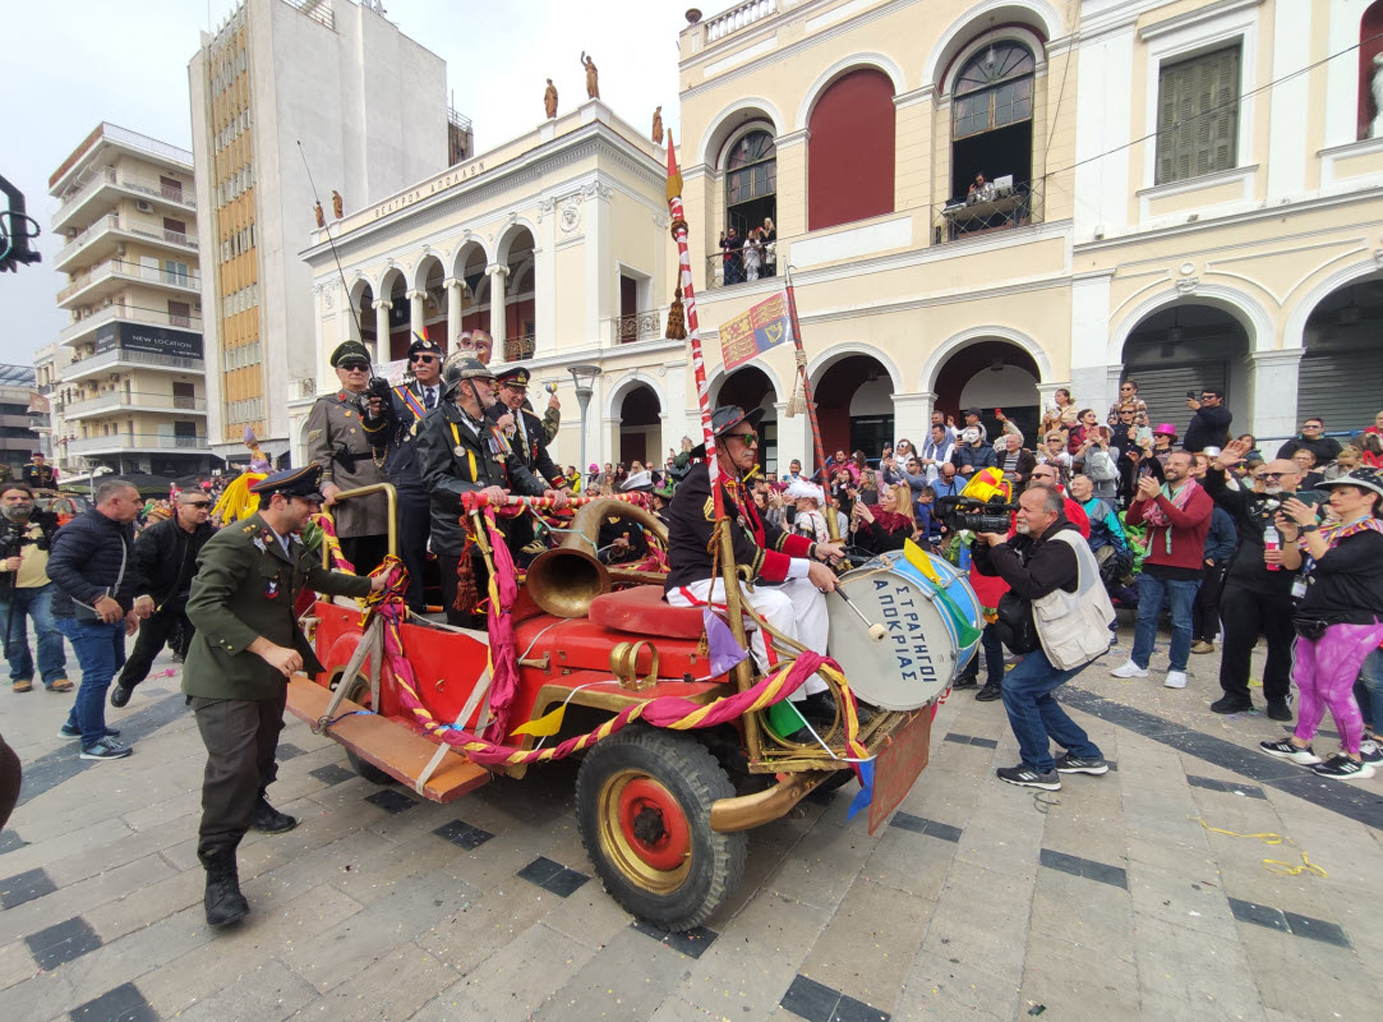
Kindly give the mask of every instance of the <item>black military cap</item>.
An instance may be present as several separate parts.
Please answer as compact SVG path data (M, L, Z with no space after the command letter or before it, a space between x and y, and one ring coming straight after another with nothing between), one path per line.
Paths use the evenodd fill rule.
M499 384L519 388L525 388L529 385L530 375L526 367L515 363L495 373L495 379Z
M260 482L250 487L250 492L262 496L269 496L278 493L290 498L295 497L322 502L324 498L320 492L322 469L319 465L314 464L300 468L284 470L270 475Z
M441 358L443 354L440 345L426 337L414 332L414 341L410 344L407 354L410 359L417 354L431 354Z
M333 352L330 358L330 363L333 368L337 367L344 361L356 359L369 363L372 361L368 350L360 341L349 340L340 344Z
M725 405L715 408L712 414L712 434L719 439L741 423L748 422L755 430L766 411L760 407L747 412L738 405ZM705 443L701 443L689 452L691 457L699 459L706 457Z

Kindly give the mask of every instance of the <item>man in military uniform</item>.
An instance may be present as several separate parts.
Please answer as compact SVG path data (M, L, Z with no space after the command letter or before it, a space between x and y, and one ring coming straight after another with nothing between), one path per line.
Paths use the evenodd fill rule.
M824 656L827 652L828 616L824 593L835 588L835 575L822 561L842 559L845 551L840 543L816 543L801 535L790 535L760 517L745 479L757 463L759 409L747 413L736 405L715 408L712 419L723 504L727 515L736 566L750 571L755 581L773 584L756 586L745 598L771 626ZM711 543L715 514L708 463L703 460L690 469L677 488L670 507L669 548L670 571L665 584L665 599L674 606L725 605L724 579L714 576ZM824 681L814 675L789 698L807 702L808 717L829 718L834 714ZM761 671L777 665L777 655L761 631L755 627L750 646ZM705 457L705 447L689 452L694 457Z
M239 889L235 850L248 827L277 833L295 827L297 820L272 808L264 793L276 776L275 756L286 702L286 680L300 670L312 675L324 670L298 626L293 605L304 587L332 595L362 597L385 586L384 573L374 579L326 571L301 542L298 535L322 502L318 465L275 473L251 488L259 496L260 512L219 530L202 548L185 613L197 629L186 658L182 684L209 755L204 776L198 856L207 872L205 907L208 924L219 926L240 920L249 908Z
M460 500L463 493L482 492L498 503L509 494L552 497L557 508L566 506L566 495L531 473L516 454L497 451L491 440L491 430L498 427L486 415L496 400L494 373L462 349L447 358L443 370L443 401L438 411L426 417L416 439L416 452L423 482L430 495L432 547L439 560L444 605L449 623L474 627L478 620L472 610L455 608L459 567L466 543ZM532 539L532 527L526 515L506 520L504 532L510 551L518 551ZM474 569L478 593L485 593L485 579L478 563Z
M327 507L331 509L343 554L359 575L373 571L387 554L388 510L387 499L382 493L335 504L335 496L341 491L385 482L385 453L374 449L369 432L385 428L382 420L365 421L372 411L368 389L370 382L370 362L368 350L358 341L345 341L334 350L330 360L342 386L337 392L317 399L307 419L307 446L309 459L321 467L323 474L322 493Z
M40 450L32 453L31 461L23 467L23 481L32 489L41 489L48 490L55 489L57 485L57 474L54 468L47 465L45 455Z
M424 604L423 574L431 528L431 515L427 492L422 483L416 452L416 437L423 419L442 402L441 376L442 350L434 341L418 336L410 346L408 356L413 381L402 386L391 388L389 404L381 407L381 417L370 417L366 423L377 453L381 448L386 451L385 472L398 493L398 533L399 555L408 574L407 604L416 612L422 612Z
M500 400L495 408L508 409L513 418L514 424L511 442L516 456L527 469L554 488L560 488L564 479L563 471L552 460L547 450L548 439L542 422L530 411L525 410L530 374L523 365L513 364L496 373Z

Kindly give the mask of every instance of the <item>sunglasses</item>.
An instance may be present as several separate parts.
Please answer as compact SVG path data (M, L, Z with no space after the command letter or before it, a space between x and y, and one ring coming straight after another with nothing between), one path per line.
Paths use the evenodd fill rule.
M410 363L418 362L425 363L432 363L437 361L436 356L427 354L417 354L410 357Z
M728 434L728 437L741 440L747 446L756 446L760 440L760 436L755 432L751 431L749 432Z
M184 502L184 506L200 509L208 508L212 505L210 501L190 501L188 502Z
M1279 479L1289 474L1293 475L1298 473L1278 472L1264 472L1254 476L1257 479Z
M348 372L367 372L369 368L368 363L355 361L345 362L340 364L339 368Z

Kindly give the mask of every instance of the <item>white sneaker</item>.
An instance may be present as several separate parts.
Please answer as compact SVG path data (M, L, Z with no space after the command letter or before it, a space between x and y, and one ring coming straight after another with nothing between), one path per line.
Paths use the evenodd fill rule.
M1122 678L1136 678L1147 677L1149 673L1148 669L1139 667L1130 659L1120 666L1111 670L1110 674L1115 677Z
M1166 676L1164 682L1164 686L1173 689L1184 689L1187 685L1188 678L1186 672L1182 671L1169 671Z

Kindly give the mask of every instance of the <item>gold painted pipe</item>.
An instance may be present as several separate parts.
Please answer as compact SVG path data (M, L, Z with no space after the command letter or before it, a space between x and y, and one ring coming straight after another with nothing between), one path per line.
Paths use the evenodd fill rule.
M333 504L349 499L368 496L379 493L384 493L387 500L387 535L389 556L397 556L397 491L391 483L383 482L336 492ZM322 550L323 568L330 568L328 548L324 542Z

